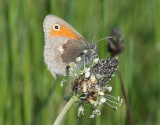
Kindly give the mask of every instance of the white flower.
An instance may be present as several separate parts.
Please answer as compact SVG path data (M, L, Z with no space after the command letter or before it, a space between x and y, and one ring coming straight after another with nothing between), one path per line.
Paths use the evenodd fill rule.
M82 106L81 105L78 109L78 116L80 116L80 114L84 115L84 107Z
M100 110L97 110L96 108L96 113L97 115L101 115L101 114Z
M105 88L110 92L112 91L112 87L110 86Z
M90 68L85 68L84 71L85 73L90 71Z
M61 82L60 86L61 85L62 88L66 83L66 80L64 78Z
M97 58L96 58L92 61L95 63L96 63L100 60Z
M82 57L78 57L74 60L76 60L76 62L80 62L81 58Z
M73 62L70 62L69 65L71 68L74 67L78 66Z
M98 91L98 94L102 96L103 95L105 94L101 91Z
M93 104L94 104L95 101L94 100L90 100L90 103Z
M95 82L96 80L95 76L93 74L90 79L91 79L92 82Z
M86 72L85 74L85 78L89 78L90 74L90 72Z
M96 115L91 115L90 118L94 118L95 116Z
M86 84L83 84L83 92L86 92L87 88Z
M69 68L69 71L73 71L73 68Z
M101 103L105 103L106 102L106 98L105 97L101 97L100 101Z
M100 110L96 109L94 110L93 110L92 114L95 115L100 115L101 114Z
M87 53L87 50L82 51L85 53Z
M118 103L120 100L120 96L118 96L117 100L118 98Z

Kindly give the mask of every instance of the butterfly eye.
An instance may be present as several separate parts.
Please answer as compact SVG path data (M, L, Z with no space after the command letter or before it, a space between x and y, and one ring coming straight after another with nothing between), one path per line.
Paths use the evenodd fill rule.
M53 29L56 31L59 31L60 30L60 26L58 24L54 24L56 25L53 25Z

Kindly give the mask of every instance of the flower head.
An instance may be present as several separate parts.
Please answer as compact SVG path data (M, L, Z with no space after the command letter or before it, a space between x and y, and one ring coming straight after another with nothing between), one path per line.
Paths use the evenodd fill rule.
M108 82L114 75L114 73L117 69L118 64L118 60L117 59L113 57L101 60L99 60L98 55L95 55L94 59L92 63L87 65L88 64L84 63L84 67L76 71L74 68L76 65L75 63L71 62L69 66L69 72L70 76L74 77L74 81L72 83L72 89L75 97L76 96L77 97L79 101L80 107L78 111L78 117L80 114L84 114L84 110L83 105L84 103L92 105L94 109L90 117L90 118L94 118L96 114L97 115L100 115L101 113L98 109L98 107L102 104L106 104L116 109L117 107L112 105L111 103L115 104L119 104L122 102L121 99L118 98L107 94L107 92L111 92L112 91L112 87L108 84ZM78 60L77 62L81 59L79 58L76 59Z
M97 62L94 66L92 66L89 68L85 67L81 74L78 78L76 78L72 84L72 89L75 95L78 97L81 104L84 103L91 103L95 109L90 117L93 118L95 117L93 116L100 114L100 111L96 108L100 105L104 103L116 109L116 106L112 106L110 103L118 104L121 103L118 98L115 97L110 95L106 94L106 92L110 92L112 89L112 87L108 85L108 80L110 80L117 68L118 62L119 61L115 58L111 58L105 59L102 60ZM112 101L116 99L116 103L115 101Z

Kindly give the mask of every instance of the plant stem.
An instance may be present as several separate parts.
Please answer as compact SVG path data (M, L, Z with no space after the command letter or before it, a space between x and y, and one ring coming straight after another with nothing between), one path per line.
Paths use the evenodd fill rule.
M68 110L71 106L77 99L77 97L73 96L67 103L59 115L56 119L56 120L53 125L59 125L59 124L62 120Z
M133 125L131 112L129 102L128 96L125 89L124 82L122 78L122 77L121 73L119 69L117 69L118 74L120 79L121 86L123 95L127 106L127 110L129 122L130 125Z

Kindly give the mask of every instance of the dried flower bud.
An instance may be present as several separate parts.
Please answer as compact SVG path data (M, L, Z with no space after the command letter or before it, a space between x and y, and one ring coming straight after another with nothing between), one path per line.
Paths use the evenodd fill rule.
M118 63L118 60L115 58L110 58L102 60L99 64L98 62L93 68L91 68L92 75L93 74L97 76L97 74L100 76L102 77L96 77L98 82L97 84L98 84L103 87L108 81L112 76L115 71L116 71Z
M116 56L121 53L124 49L125 47L123 35L120 29L116 27L117 28L113 28L111 34L112 38L109 38L108 45L108 50L111 54L112 56Z

